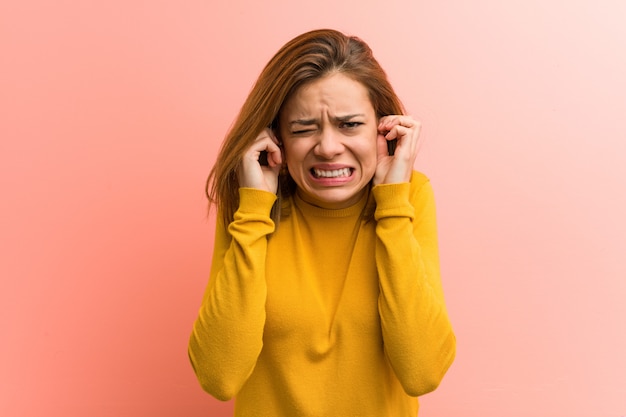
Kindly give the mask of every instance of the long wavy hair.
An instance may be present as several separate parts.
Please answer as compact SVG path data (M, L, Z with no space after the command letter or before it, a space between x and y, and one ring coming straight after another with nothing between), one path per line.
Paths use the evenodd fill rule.
M333 73L341 73L365 85L377 117L393 114L404 114L404 107L390 84L384 71L375 58L369 46L358 37L346 35L338 31L329 29L318 29L299 35L284 45L265 66L240 111L232 127L225 137L215 164L211 170L206 183L206 192L209 202L209 208L215 204L226 226L232 221L239 204L239 184L237 172L244 153L264 128L272 127L277 134L278 121L283 105L294 92L304 85ZM284 201L295 192L296 184L285 169L280 171L279 178L278 198L273 208L271 216L275 223L279 222Z

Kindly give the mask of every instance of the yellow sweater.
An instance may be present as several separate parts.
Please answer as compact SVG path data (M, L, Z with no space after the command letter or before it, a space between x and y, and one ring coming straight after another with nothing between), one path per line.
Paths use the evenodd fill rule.
M418 415L417 397L436 388L454 359L455 339L445 308L439 270L434 200L430 183L424 175L414 172L410 183L375 186L371 193L376 203L375 220L365 221L362 216L368 197L348 209L328 210L309 205L297 197L292 198L290 214L284 217L276 230L269 214L276 197L272 193L251 189L240 189L240 205L233 222L225 229L218 221L209 283L189 343L190 361L203 388L218 399L225 400L235 397L235 416L308 417L347 416L398 417Z

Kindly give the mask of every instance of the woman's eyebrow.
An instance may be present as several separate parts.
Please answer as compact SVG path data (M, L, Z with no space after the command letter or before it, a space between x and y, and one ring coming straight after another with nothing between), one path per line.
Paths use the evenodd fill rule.
M301 125L308 126L313 125L318 123L318 119L297 119L290 122L289 121L289 125Z
M349 121L354 118L361 117L365 117L365 115L363 114L347 114L349 115L337 116L333 117L333 121L334 120L338 122L345 122Z
M351 114L331 117L334 122L346 122L358 117L363 117L366 115L359 113L355 114ZM291 125L299 125L308 126L320 123L318 119L313 118L311 119L298 119L294 120L289 123Z

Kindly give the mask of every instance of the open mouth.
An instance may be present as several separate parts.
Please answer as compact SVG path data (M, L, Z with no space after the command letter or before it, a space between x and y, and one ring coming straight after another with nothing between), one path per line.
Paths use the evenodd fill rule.
M353 169L351 168L344 168L332 170L325 170L313 168L311 170L312 175L316 178L341 178L348 177L352 175Z

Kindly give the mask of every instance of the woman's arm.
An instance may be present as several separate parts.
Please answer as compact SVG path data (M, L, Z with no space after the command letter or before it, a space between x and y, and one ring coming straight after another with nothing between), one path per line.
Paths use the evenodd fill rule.
M439 384L454 358L456 342L445 306L439 270L437 234L433 191L427 178L421 174L414 172L410 183L384 184L374 187L373 191L377 206L375 214L377 224L376 258L380 285L379 308L386 354L399 380L409 395L418 396L434 390Z
M209 283L189 342L189 356L194 370L204 390L220 400L227 400L236 395L253 370L262 347L266 295L265 266L267 243L267 236L273 232L275 227L269 215L276 196L269 192L242 187L239 191L240 204L233 221L226 230L221 221L217 223L213 256Z

